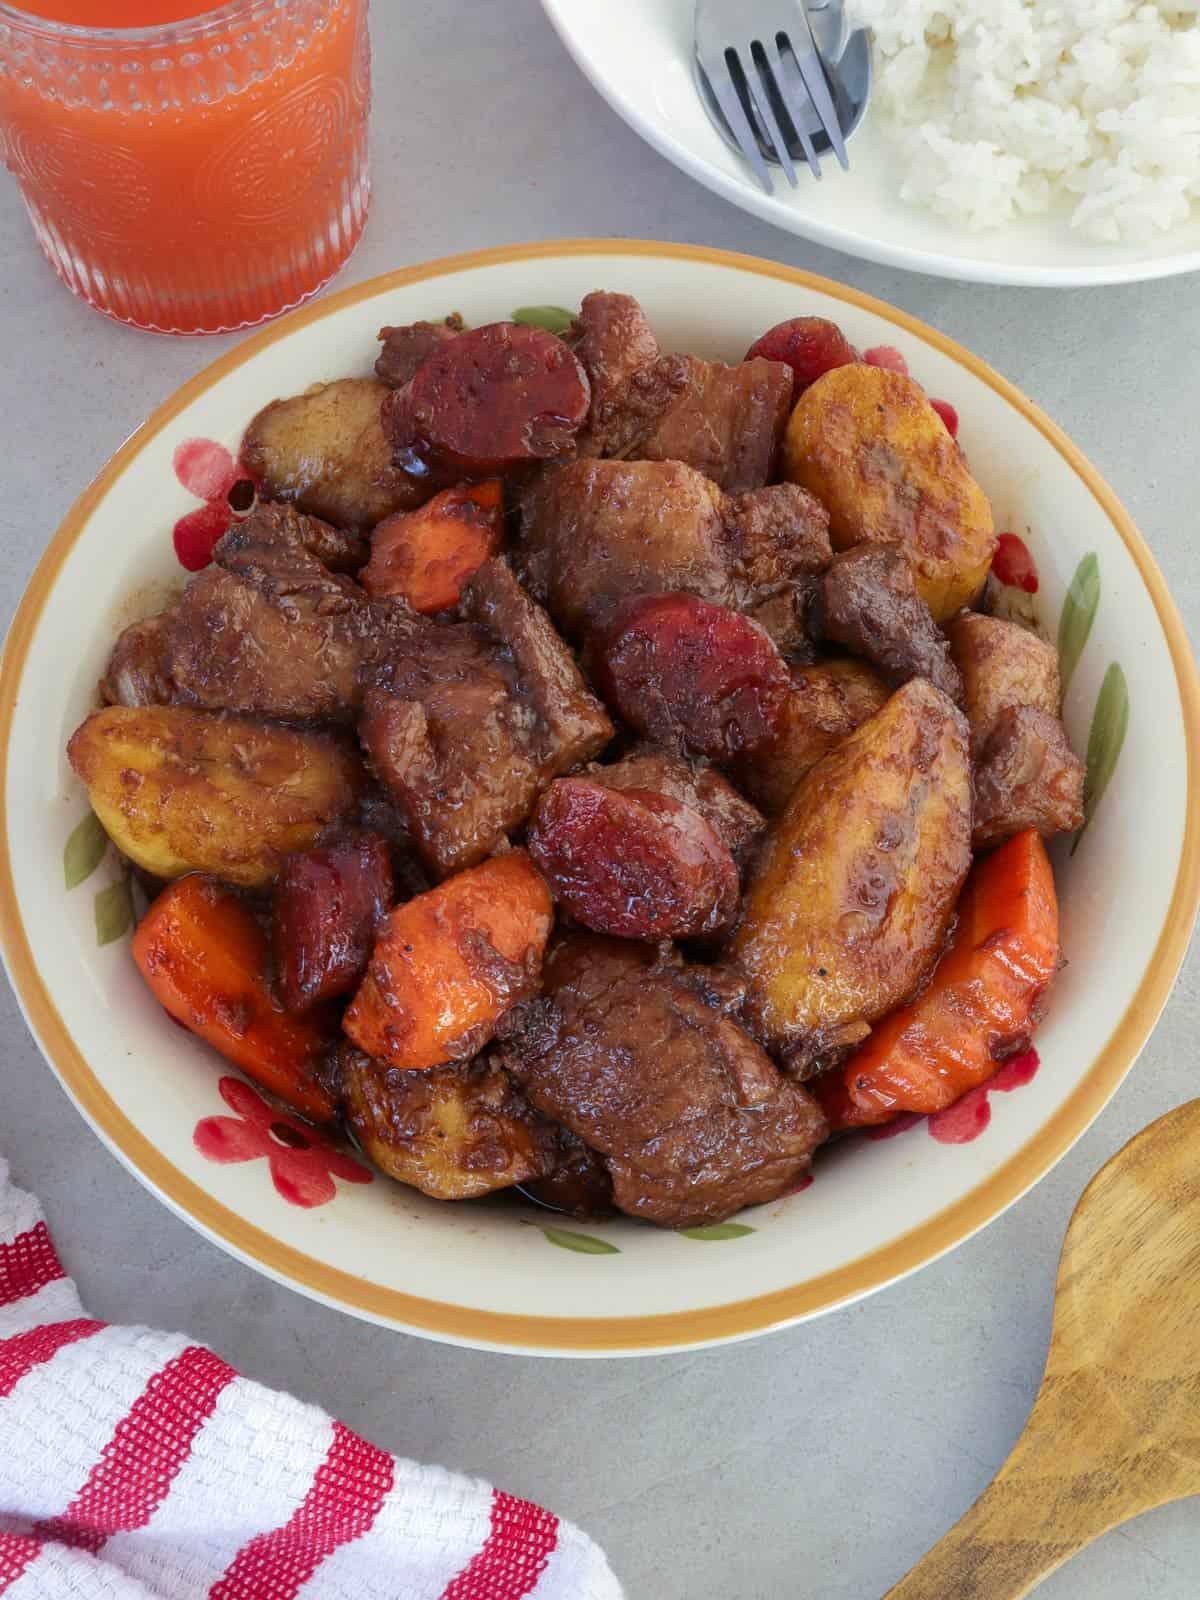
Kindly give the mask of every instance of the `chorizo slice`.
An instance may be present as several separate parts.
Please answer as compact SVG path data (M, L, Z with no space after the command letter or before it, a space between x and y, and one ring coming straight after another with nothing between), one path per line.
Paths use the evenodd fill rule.
M394 889L389 847L380 834L364 831L287 858L276 885L273 913L273 944L280 992L288 1012L302 1014L321 1001L343 996L356 988L365 971L378 925L390 907Z
M738 872L729 848L697 810L669 796L647 789L613 790L587 778L565 778L552 783L539 804L528 834L528 849L558 900L581 924L596 932L643 940L700 936L726 931L731 925L738 905Z
M807 315L787 320L773 326L751 345L744 359L748 361L758 357L788 365L794 374L794 398L798 399L817 379L836 367L858 362L861 358L836 323L817 316Z
M650 745L639 745L617 762L607 765L591 765L583 775L608 788L617 790L648 789L682 803L700 814L728 848L740 872L747 870L766 827L766 819L717 769L702 762L693 763Z
M736 611L683 594L636 597L622 605L601 640L595 674L605 700L636 730L661 744L684 744L695 753L722 763L768 739L774 730L790 688L790 671L764 628Z
M382 426L391 444L395 464L416 477L443 481L496 476L528 464L556 459L573 452L576 433L588 417L591 387L581 363L564 341L538 327L496 322L440 342L419 364L405 387L388 392L381 409Z

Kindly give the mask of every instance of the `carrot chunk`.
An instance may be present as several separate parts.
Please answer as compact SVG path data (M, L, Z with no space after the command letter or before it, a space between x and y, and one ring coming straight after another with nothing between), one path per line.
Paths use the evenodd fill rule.
M345 1016L345 1033L366 1054L391 1066L406 1069L421 1069L472 1056L492 1037L502 1016L514 1003L535 991L540 978L540 962L553 919L550 891L524 851L514 851L466 870L392 911L382 925L365 978Z
M494 478L481 482L443 490L416 511L396 513L379 523L372 534L370 559L360 575L360 582L373 597L402 597L418 613L430 614L456 607L467 582L500 549L503 527L502 480Z
M135 961L151 991L171 1016L209 1043L263 1087L315 1122L331 1121L336 1107L316 1075L317 1056L336 1034L323 1013L300 1019L289 1015L271 992L267 937L250 909L214 876L193 873L172 883L156 898L136 930L132 947Z
M813 1086L836 1127L850 1127L885 1122L900 1112L932 1113L951 1105L967 1091L989 1080L1006 1057L1025 1045L1039 1021L1042 998L1060 963L1058 912L1052 868L1038 833L1027 829L975 865L959 902L956 936L923 993L882 1020L844 1065Z

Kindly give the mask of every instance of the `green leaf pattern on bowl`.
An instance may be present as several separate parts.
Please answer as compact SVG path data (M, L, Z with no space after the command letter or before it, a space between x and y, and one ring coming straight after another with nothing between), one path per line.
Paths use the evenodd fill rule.
M1086 761L1087 772L1084 790L1084 821L1073 842L1071 853L1075 852L1109 784L1121 753L1127 732L1130 712L1130 703L1125 675L1119 663L1109 663L1096 703L1089 733Z
M1061 688L1064 698L1081 654L1089 636L1099 603L1101 590L1098 556L1093 551L1082 558L1071 581L1060 618L1058 632L1058 647Z
M93 904L96 944L102 947L123 937L132 928L134 921L134 908L129 878L123 875L118 881L96 893Z
M63 854L64 887L69 891L87 879L101 863L108 844L108 837L94 811L90 810L72 831L67 840Z
M108 850L109 838L94 812L90 809L68 835L63 852L64 885L67 891L74 889L91 877L101 864ZM130 878L127 867L122 864L121 875L116 881L95 892L93 899L93 915L96 944L101 947L122 938L133 926L136 919Z
M620 1253L619 1248L610 1242L596 1236L575 1231L544 1226L540 1231L549 1243L564 1249L578 1253L592 1255L608 1255Z

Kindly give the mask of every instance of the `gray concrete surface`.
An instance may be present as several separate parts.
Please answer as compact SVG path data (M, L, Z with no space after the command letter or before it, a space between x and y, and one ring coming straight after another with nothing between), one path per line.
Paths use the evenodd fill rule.
M40 1193L67 1264L95 1315L190 1330L250 1374L320 1403L388 1449L483 1474L580 1522L605 1545L633 1600L775 1600L784 1595L854 1600L881 1595L969 1504L1003 1459L1023 1423L1045 1356L1056 1255L1072 1205L1093 1171L1143 1124L1196 1093L1200 970L1193 956L1145 1055L1108 1110L1051 1177L981 1236L899 1286L812 1325L723 1351L636 1361L550 1363L472 1353L385 1333L308 1302L225 1257L165 1211L111 1158L69 1105L33 1045L6 984L0 1002L0 1144L18 1180ZM1194 637L1200 628L1196 550L1200 303L1196 278L1072 293L984 288L910 276L836 256L750 220L677 173L621 124L577 73L531 0L375 6L375 204L366 238L342 282L423 258L497 242L577 234L646 236L733 247L814 269L886 298L966 343L1015 380L1075 437L1116 487L1151 542ZM144 415L224 343L161 340L110 324L70 298L40 259L11 184L0 182L0 620L6 623L40 551L76 492ZM1045 1584L1045 1600L1194 1600L1200 1581L1200 1515L1187 1503L1161 1510L1107 1537Z

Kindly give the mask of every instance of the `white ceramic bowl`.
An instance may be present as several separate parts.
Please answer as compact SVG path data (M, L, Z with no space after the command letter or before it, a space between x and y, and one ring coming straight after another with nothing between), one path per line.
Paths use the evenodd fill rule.
M347 1311L402 1329L486 1347L568 1354L642 1352L733 1340L843 1304L931 1260L995 1217L1056 1161L1106 1102L1149 1034L1182 959L1200 885L1195 784L1200 699L1194 665L1177 615L1148 551L1112 493L1063 434L1002 378L928 327L850 290L767 262L686 247L603 241L508 247L404 270L342 291L250 338L183 387L123 446L72 510L36 571L9 635L0 681L0 745L4 758L0 917L7 967L33 1031L68 1092L111 1149L163 1200L209 1237L275 1278ZM1041 573L1036 611L1052 636L1071 580L1085 555L1096 555L1100 604L1065 701L1074 745L1083 751L1103 682L1128 684L1125 749L1074 857L1058 850L1066 967L1038 1042L1043 1069L1020 1093L994 1095L991 1123L974 1143L941 1144L919 1126L888 1142L845 1141L820 1160L813 1186L702 1239L623 1222L588 1228L519 1206L437 1204L381 1178L357 1185L329 1175L323 1150L290 1151L270 1133L271 1117L207 1048L172 1024L140 983L123 937L98 947L94 915L109 926L122 898L112 855L64 891L64 847L87 807L63 757L66 739L88 710L117 627L156 606L181 577L170 538L175 520L197 505L173 473L175 447L192 436L236 446L245 422L264 402L330 376L369 371L379 326L460 310L471 323L494 319L525 303L573 304L598 285L639 297L666 347L736 359L766 326L804 311L836 317L856 345L896 344L929 390L960 409L963 443L1000 522L1025 538ZM92 864L77 840L72 876ZM216 1149L247 1159L217 1165Z
M544 10L571 55L596 90L637 133L682 171L733 204L785 230L855 256L909 270L971 281L1062 287L1125 282L1200 271L1200 217L1145 242L1105 245L1071 230L1065 209L982 232L901 201L886 136L869 111L849 145L850 171L845 173L828 157L819 184L802 171L794 191L776 168L773 195L765 194L746 165L714 129L695 91L691 65L695 0L542 0Z

